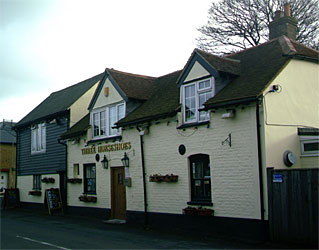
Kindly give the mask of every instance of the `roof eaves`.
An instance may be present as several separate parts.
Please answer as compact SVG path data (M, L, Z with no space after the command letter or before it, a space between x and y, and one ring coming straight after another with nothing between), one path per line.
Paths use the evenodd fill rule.
M62 111L58 112L45 116L38 118L34 120L19 124L17 124L14 126L13 127L14 130L17 130L30 125L33 124L38 124L38 123L53 119L56 117L63 116L69 114L70 110L69 109Z
M204 108L202 109L199 110L201 111L206 111L212 109L222 108L235 105L243 104L247 104L255 101L258 100L258 97L254 96L250 97L248 97L240 99L224 101L214 103L204 104Z
M120 122L122 121L117 122L115 127L117 128L129 126L138 124L153 121L151 120L162 119L167 117L171 117L175 115L176 115L177 111L176 110L174 111L165 113L152 116L145 117L138 119L126 122Z

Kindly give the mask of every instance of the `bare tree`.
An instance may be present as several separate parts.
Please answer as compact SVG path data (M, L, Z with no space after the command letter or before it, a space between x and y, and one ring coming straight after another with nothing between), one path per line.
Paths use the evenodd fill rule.
M268 40L269 33L268 26L273 19L275 11L283 9L283 6L288 0L221 0L212 4L209 13L207 24L198 29L202 34L197 40L199 49L215 53L228 53L244 49L255 46ZM318 0L290 0L291 10L291 16L295 17L298 21L297 36L296 40L308 46L319 49L319 19Z

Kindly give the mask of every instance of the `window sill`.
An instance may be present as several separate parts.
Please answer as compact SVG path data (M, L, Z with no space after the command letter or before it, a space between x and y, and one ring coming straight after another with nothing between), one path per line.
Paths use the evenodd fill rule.
M86 195L97 195L96 192L84 192L81 194Z
M189 205L196 205L209 206L213 206L213 203L212 202L204 201L190 201L186 203Z
M201 126L210 124L210 121L205 121L203 122L199 122L189 123L185 123L181 125L178 127L176 128L178 129L182 129L192 127Z
M301 158L308 157L319 157L319 154L318 154L312 153L314 154L305 154L300 156Z
M31 155L35 155L42 154L46 153L46 150L42 150L44 151L31 151Z
M115 142L116 141L120 141L122 140L122 136L120 135L118 136L109 137L101 138L93 139L89 141L88 140L88 144L99 142L103 141L107 141L107 142L111 141Z

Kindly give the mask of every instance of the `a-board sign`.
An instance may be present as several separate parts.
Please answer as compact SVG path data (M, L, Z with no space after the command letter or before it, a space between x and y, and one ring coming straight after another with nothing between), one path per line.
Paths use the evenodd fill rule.
M20 200L19 193L19 189L15 188L16 189L5 189L4 202L5 200L5 208L21 207L20 206Z
M53 213L52 212L52 210L57 210L61 209L62 211L62 203L60 191L58 188L50 188L52 189L47 189L45 192L46 200L48 207L49 214Z

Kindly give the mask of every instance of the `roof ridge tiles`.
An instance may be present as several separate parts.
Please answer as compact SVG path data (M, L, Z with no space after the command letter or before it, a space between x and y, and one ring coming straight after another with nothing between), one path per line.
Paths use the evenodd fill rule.
M159 77L157 77L150 76L138 74L126 72L114 69L115 68L105 68L109 71L113 71L119 73L128 75L138 77L150 79L155 79Z

